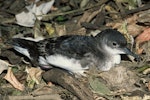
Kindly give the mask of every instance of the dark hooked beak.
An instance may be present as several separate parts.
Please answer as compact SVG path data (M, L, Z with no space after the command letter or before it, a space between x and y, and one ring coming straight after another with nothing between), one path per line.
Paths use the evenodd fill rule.
M141 60L140 56L139 56L128 49L129 48L124 48L124 50L125 54L133 56L137 61L140 61Z

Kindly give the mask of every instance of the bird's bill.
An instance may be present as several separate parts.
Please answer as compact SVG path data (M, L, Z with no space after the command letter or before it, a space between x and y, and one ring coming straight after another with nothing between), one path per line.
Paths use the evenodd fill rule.
M125 54L130 55L136 58L136 59L140 59L140 57L131 51L127 48L124 48L124 52Z

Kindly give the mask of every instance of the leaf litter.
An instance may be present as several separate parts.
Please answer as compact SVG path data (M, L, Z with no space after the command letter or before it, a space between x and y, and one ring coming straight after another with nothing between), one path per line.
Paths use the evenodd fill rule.
M13 100L26 98L27 99L49 99L60 100L62 99L67 100L78 99L85 100L82 98L86 98L90 100L94 99L97 100L134 100L146 100L150 99L149 93L150 89L150 80L149 76L150 72L149 67L150 69L150 40L150 36L149 32L150 26L150 9L149 2L144 0L116 0L112 1L106 0L101 1L99 0L79 0L75 1L71 0L25 0L21 1L13 0L7 0L1 1L0 8L1 8L0 17L0 37L2 41L0 41L0 73L1 71L0 80L0 95L5 95ZM94 77L84 77L80 78L76 81L76 79L69 75L67 76L61 77L52 73L58 71L56 70L50 71L51 73L45 72L38 68L28 67L33 65L24 63L30 61L25 57L17 53L12 49L6 47L8 46L4 43L14 37L28 37L33 38L40 39L57 36L68 35L93 35L102 30L108 28L116 29L121 32L122 32L127 39L131 49L137 53L141 55L142 61L138 63L134 62L132 58L128 60L127 57L122 56L122 62L114 68L107 72L100 72L96 71ZM4 86L7 84L11 84L15 89L22 90L15 96L15 91L10 93L7 91L13 91ZM17 72L12 71L11 66L15 64L13 67L17 67ZM52 82L50 86L46 80L51 80ZM56 76L59 79L48 79ZM18 74L19 71L28 75ZM19 60L22 56L25 61ZM39 91L39 94L36 94L36 91ZM43 75L50 75L46 77ZM89 76L92 72L89 72ZM62 72L65 76L66 74ZM56 83L52 81L57 81ZM5 100L5 97L2 98ZM87 96L88 93L89 98Z

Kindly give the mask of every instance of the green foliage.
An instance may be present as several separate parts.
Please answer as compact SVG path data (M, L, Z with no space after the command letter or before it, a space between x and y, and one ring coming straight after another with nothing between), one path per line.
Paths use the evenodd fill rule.
M100 82L98 78L90 78L89 82L91 87L94 91L95 92L103 95L108 94L110 94L111 91L109 89L106 85L101 82Z

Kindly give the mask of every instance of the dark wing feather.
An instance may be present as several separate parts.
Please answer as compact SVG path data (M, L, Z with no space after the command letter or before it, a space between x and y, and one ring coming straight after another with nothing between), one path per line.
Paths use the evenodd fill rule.
M36 66L38 66L38 61L39 53L37 49L37 45L36 42L24 39L18 38L13 38L10 43L11 45L20 47L28 50L29 53L31 58L29 59L31 60L33 65Z
M84 56L86 53L90 52L92 48L90 47L92 46L88 46L92 43L90 42L93 42L92 37L86 36L82 36L75 35L71 36L63 36L55 38L51 38L44 40L40 41L39 44L44 47L41 47L46 49L42 49L40 50L41 54L45 55L60 54L64 55L68 57L80 58Z

